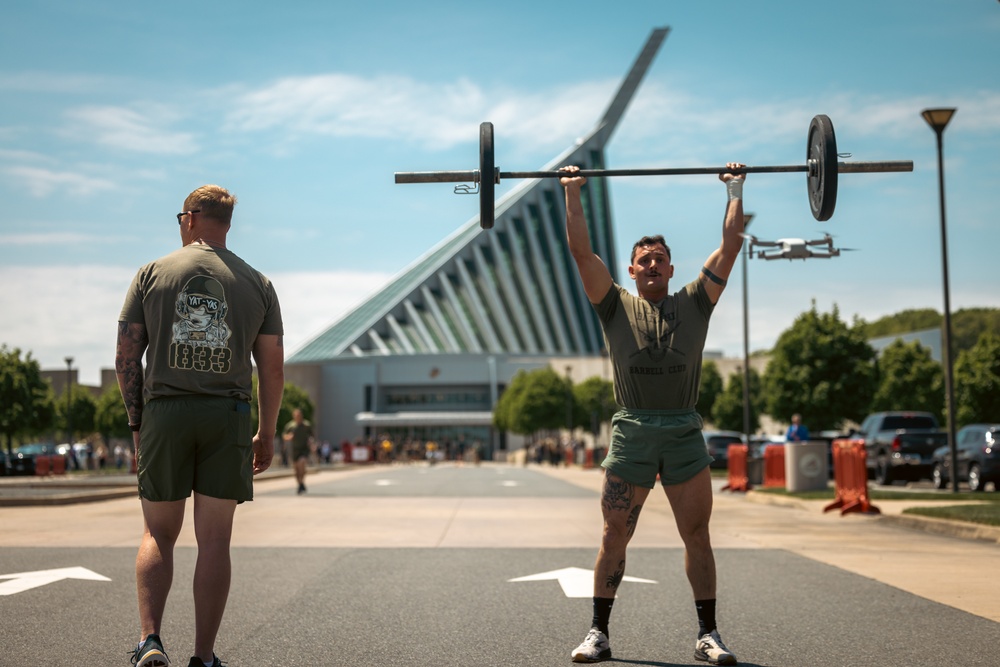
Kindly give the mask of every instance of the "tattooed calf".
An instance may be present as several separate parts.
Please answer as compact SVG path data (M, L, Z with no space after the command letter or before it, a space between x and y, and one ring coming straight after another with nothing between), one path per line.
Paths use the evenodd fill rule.
M622 581L624 576L625 560L621 560L616 571L606 578L606 588L610 591L616 591Z

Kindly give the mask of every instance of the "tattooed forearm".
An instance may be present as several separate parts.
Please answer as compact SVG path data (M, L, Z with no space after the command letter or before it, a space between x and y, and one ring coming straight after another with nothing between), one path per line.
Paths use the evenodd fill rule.
M616 591L624 577L625 560L620 560L618 567L606 580L606 589L612 593Z
M148 336L144 325L136 323L119 322L115 366L120 391L128 414L129 422L134 424L141 422L143 403L142 393L143 387L143 377L142 358L148 344Z
M638 504L632 508L626 521L627 535L630 539L631 538L636 528L640 512L642 508L642 504Z
M624 511L628 510L632 502L634 495L634 487L629 483L616 476L609 473L606 477L602 497L602 502L603 508L606 512L613 511Z

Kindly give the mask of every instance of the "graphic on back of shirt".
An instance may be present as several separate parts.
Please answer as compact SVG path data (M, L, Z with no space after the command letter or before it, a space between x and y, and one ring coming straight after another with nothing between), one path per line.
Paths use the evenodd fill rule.
M232 332L225 320L228 310L223 287L218 281L209 276L195 276L188 281L177 297L170 349L170 367L183 370L224 373L230 369L232 353L227 344Z

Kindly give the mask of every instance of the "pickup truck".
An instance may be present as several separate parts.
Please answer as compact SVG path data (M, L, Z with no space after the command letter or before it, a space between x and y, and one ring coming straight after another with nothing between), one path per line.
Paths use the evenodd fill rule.
M869 475L880 485L890 485L896 480L908 480L931 479L933 468L933 454L936 449L948 444L948 432L940 429L936 418L932 413L899 411L874 413L865 418L859 429L845 439L833 442L863 442L866 452L866 463Z

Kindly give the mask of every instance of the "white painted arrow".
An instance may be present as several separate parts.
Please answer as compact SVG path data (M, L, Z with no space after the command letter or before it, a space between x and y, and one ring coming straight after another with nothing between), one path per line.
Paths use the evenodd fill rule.
M66 579L75 579L99 581L110 581L112 580L83 567L71 567L65 568L0 575L0 580L7 579L7 581L0 583L0 596L11 595Z
M575 567L568 567L563 569L516 578L507 581L512 582L539 581L556 579L567 598L588 598L593 596L594 571ZM659 583L654 580L625 576L622 581L654 584Z

